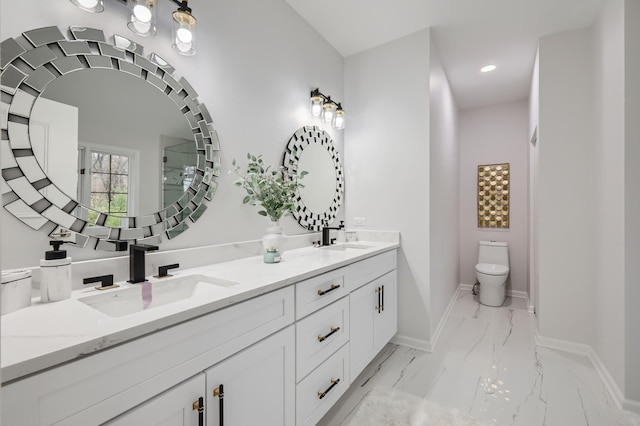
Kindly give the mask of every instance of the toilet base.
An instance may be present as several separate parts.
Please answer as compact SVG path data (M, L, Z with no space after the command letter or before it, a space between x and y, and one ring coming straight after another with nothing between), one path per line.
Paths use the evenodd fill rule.
M482 283L479 287L479 303L486 306L495 307L499 307L503 305L506 299L502 285L497 288L489 288L488 292L485 287L484 293Z

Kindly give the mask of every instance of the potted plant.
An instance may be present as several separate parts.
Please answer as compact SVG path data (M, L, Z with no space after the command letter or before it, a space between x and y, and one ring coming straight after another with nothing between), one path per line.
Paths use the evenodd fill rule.
M282 229L279 222L282 217L291 213L294 208L294 200L300 188L304 187L300 181L308 174L305 170L298 173L292 171L283 166L275 167L265 165L261 155L253 155L249 153L247 157L248 163L246 169L241 169L234 158L232 162L233 169L229 172L233 172L239 177L234 181L235 185L244 188L247 194L243 199L243 204L250 204L259 207L258 214L270 218L271 224L263 240L264 249L276 248L282 253Z

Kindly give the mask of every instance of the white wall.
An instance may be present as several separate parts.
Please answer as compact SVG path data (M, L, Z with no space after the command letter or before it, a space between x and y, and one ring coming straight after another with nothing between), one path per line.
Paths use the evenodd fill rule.
M637 281L640 274L640 195L638 188L640 180L640 119L640 53L640 3L636 0L626 0L624 21L625 41L625 162L625 285L625 387L624 391L626 399L635 401L634 406L636 411L640 413L640 352L640 310L637 305L640 300L640 286Z
M539 253L538 236L538 212L537 208L538 198L537 192L538 160L538 153L539 155L537 140L538 136L539 112L539 53L537 50L533 69L531 87L529 99L529 199L529 263L528 267L529 271L529 280L528 293L534 312L538 312L539 275L539 271L537 266Z
M430 259L431 325L432 336L440 322L450 301L460 282L458 265L459 235L458 219L460 210L459 203L459 152L458 129L458 110L435 44L432 37L430 52L430 91L429 95L430 107L430 163L429 167L430 179L429 201L430 211Z
M539 276L538 313L539 332L543 336L593 345L594 339L594 278L595 250L594 223L596 219L594 205L598 200L594 191L596 178L593 171L594 162L593 89L591 38L589 28L542 37L539 43L539 103L537 201L539 254L538 259Z
M127 7L116 2L106 1L106 10L100 14L83 12L67 1L44 2L36 0L1 1L0 34L2 39L18 36L22 31L51 25L66 29L70 24L101 28L110 36L115 32L144 45L146 53L156 52L172 64L195 88L211 113L221 141L222 151L222 172L217 193L203 217L183 235L160 246L164 250L262 238L268 223L250 206L242 206L243 192L231 184L234 176L227 175L232 158L243 159L248 151L263 154L268 163L279 164L287 141L297 128L309 124L320 124L308 115L309 91L316 86L337 100L343 100L343 58L284 2L279 0L241 0L226 2L199 2L193 5L194 14L199 21L197 54L193 57L182 57L174 53L170 46L170 16L173 6L168 2L158 2L159 34L153 38L140 38L126 29ZM0 245L3 269L37 265L49 243L46 233L31 231L4 210L0 209L3 233ZM72 248L68 250L75 260L106 257L108 253ZM283 223L287 234L306 232L288 217ZM342 132L327 128L341 152L343 144ZM349 114L349 105L345 103L345 109Z
M625 187L624 88L625 84L624 57L624 0L617 0L607 3L592 28L594 54L593 63L595 99L595 165L592 173L596 177L592 191L596 216L595 271L594 294L595 302L595 334L594 349L620 387L624 389L624 292L625 281L624 258L625 223L624 207Z
M345 144L346 180L346 210L347 226L353 226L353 217L365 217L367 227L373 229L396 229L400 231L402 247L399 252L398 271L398 319L398 333L424 343L430 339L429 292L429 171L430 158L429 145L429 59L430 31L425 30L346 58L345 63L345 101L351 111L344 136L349 143Z
M480 240L506 241L509 245L510 271L507 290L526 292L528 279L528 149L528 104L523 100L473 109L463 110L460 115L460 253L459 267L461 283L472 284L476 282L475 267L478 257L478 244ZM477 168L479 164L510 163L510 229L504 230L477 228Z

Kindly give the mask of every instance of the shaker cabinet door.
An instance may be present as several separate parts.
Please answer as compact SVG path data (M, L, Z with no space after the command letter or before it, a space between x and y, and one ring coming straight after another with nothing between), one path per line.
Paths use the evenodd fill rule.
M207 388L207 426L247 426L251 425L272 426L293 426L295 422L295 338L294 325L289 327L246 349L205 371Z
M107 426L204 426L205 412L199 409L204 403L205 381L205 375L202 373L176 386L106 423Z

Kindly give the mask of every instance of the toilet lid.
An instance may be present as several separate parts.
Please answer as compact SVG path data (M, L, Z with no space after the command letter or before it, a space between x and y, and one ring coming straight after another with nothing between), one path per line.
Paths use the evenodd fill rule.
M491 275L503 275L508 273L509 269L507 266L496 264L481 263L476 265L476 271L484 274Z

